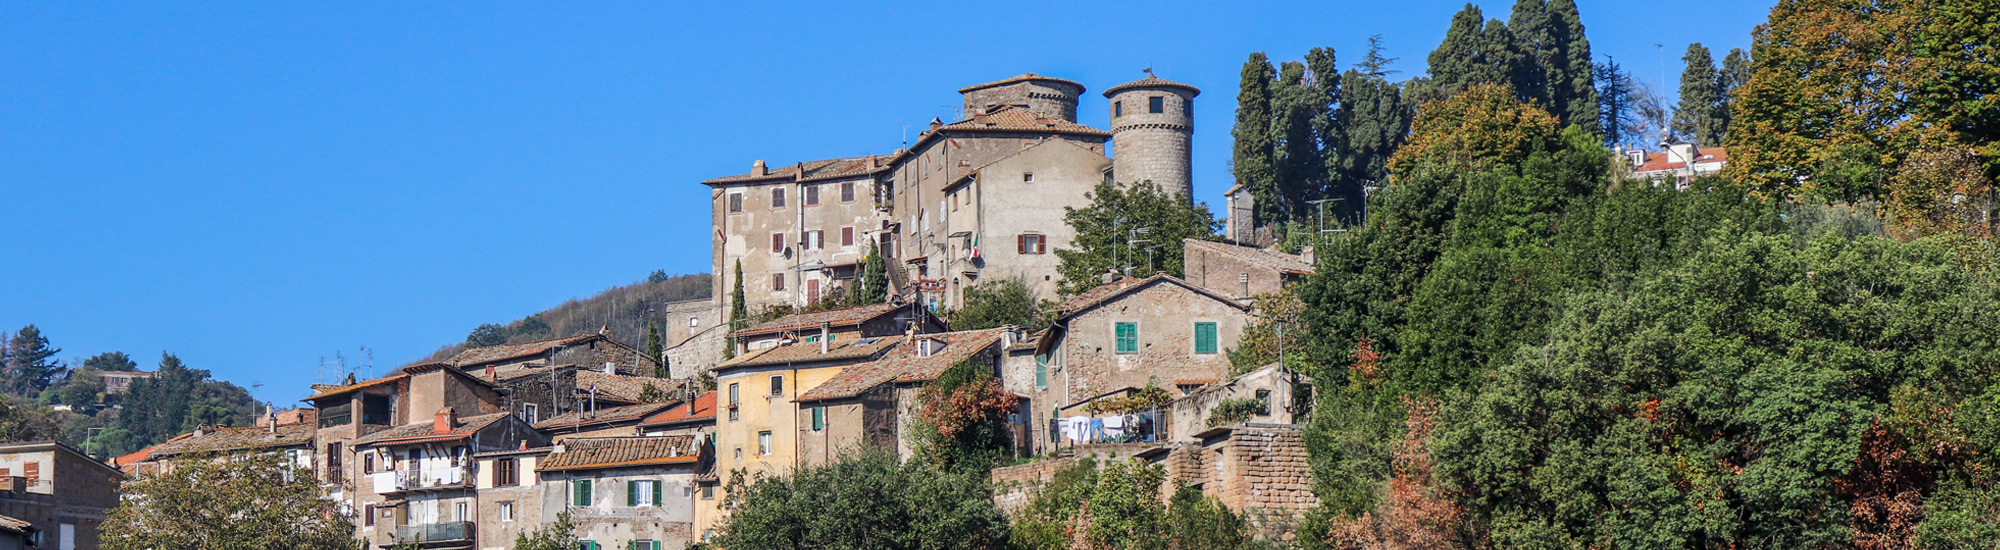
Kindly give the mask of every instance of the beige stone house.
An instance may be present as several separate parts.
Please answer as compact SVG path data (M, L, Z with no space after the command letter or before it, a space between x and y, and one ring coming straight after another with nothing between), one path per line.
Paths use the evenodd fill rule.
M1278 292L1312 273L1314 266L1306 256L1286 254L1273 249L1196 239L1186 239L1183 243L1185 280L1194 285L1218 294L1241 300L1248 300L1257 296Z
M999 329L923 334L910 338L870 361L846 367L822 383L813 385L795 399L794 422L795 462L802 465L822 465L869 447L894 448L906 460L913 453L904 429L915 419L918 389L961 361L976 360L998 377L1003 331Z
M99 549L99 529L107 514L119 501L119 486L127 478L122 472L71 447L52 441L0 444L0 518L0 526L19 532L19 540L36 544L31 547L91 550Z
M899 336L913 329L919 333L941 332L946 326L928 311L922 308L884 303L818 311L796 313L736 331L730 336L736 341L739 354L793 342L818 342L822 337L831 342L845 339Z
M695 478L703 463L703 447L695 436L663 436L653 437L581 438L565 440L535 466L546 499L551 497L562 505L550 506L550 500L544 500L541 520L547 522L555 520L555 512L570 511L578 538L597 548L634 548L642 550L679 549L698 539L694 527Z
M501 411L459 418L452 407L445 407L426 420L379 431L351 441L358 468L354 498L359 534L373 546L385 548L404 543L416 543L428 548L473 548L478 544L475 454L548 445L548 439L511 412Z
M560 494L548 494L541 482L537 466L554 448L549 446L521 448L474 453L477 506L476 531L480 549L510 549L517 537L537 530L547 522L544 518L555 518L556 510L565 505Z

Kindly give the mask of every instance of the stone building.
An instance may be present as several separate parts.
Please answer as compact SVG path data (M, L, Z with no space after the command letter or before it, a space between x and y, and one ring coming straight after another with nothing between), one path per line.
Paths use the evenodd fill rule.
M513 413L504 411L459 417L453 407L444 407L426 420L379 431L353 440L356 475L354 506L359 534L373 546L386 548L405 543L421 543L428 548L474 548L478 542L477 522L478 500L474 464L476 454L548 445L549 440Z
M551 437L556 442L579 437L621 437L642 435L639 425L650 416L676 405L671 403L646 403L567 412L535 423L533 428Z
M1694 178L1719 172L1727 165L1728 157L1726 149L1722 147L1699 147L1694 143L1665 144L1660 152L1647 152L1641 149L1619 150L1633 177L1659 183L1675 185L1676 189L1684 189Z
M1152 180L1173 192L1188 196L1193 86L1150 77L1110 89L1113 128L1110 132L1075 122L1084 86L1078 82L1031 74L960 88L964 109L955 123L934 118L913 142L891 154L821 160L774 168L756 160L750 173L710 179L714 238L715 303L725 311L739 261L744 274L747 306L807 305L833 287L847 287L871 243L890 261L893 291L910 301L946 309L958 306L959 288L982 277L1013 276L1045 284L1047 253L1072 239L1071 229L1050 214L1088 205L1082 194L1102 182ZM969 200L980 205L968 221L954 219ZM1010 248L1017 253L986 255L987 250ZM1106 155L1114 138L1121 158ZM969 257L976 243L982 258Z
M71 447L52 441L0 444L0 516L12 521L0 521L0 526L19 533L19 537L36 545L30 547L87 550L99 549L99 531L108 511L119 503L119 486L126 478L122 472Z
M1187 483L1241 515L1267 540L1288 539L1293 535L1290 531L1318 501L1311 489L1310 459L1302 438L1302 425L1244 423L1210 429L1194 434L1193 441L1164 446L1139 454L1138 458L1162 464L1169 483Z
M917 403L916 392L922 385L938 378L946 369L970 359L992 368L991 375L999 376L1002 328L921 335L910 338L872 360L843 368L836 375L800 394L795 400L796 462L803 465L827 464L868 447L895 448L904 460L914 454L904 428L914 422Z
M477 505L476 533L482 549L510 548L518 536L540 529L547 521L543 518L554 518L564 504L559 491L552 495L543 487L539 476L538 465L554 448L550 446L519 448L474 453Z
M687 379L697 377L725 359L723 344L729 331L723 318L726 310L718 301L704 298L670 303L665 306L663 344L670 378Z
M1287 425L1304 422L1306 413L1310 410L1311 379L1277 363L1273 363L1225 381L1201 386L1176 399L1169 405L1168 440L1185 443L1199 441L1196 435L1212 428L1244 423L1277 424ZM1258 409L1239 420L1210 422L1218 408L1227 401L1251 400L1258 404Z
M846 339L900 336L912 330L918 333L941 332L945 327L943 323L924 309L885 303L792 314L737 331L730 336L737 342L739 354L793 342L816 342L823 338L830 342Z
M469 348L442 362L465 372L478 373L490 371L503 375L520 369L564 365L577 365L589 370L612 369L617 374L640 376L654 376L658 371L658 358L650 358L642 350L611 338L605 332L525 342Z
M1309 275L1315 269L1310 260L1303 256L1286 254L1275 250L1197 239L1187 239L1183 241L1185 281L1215 293L1241 300L1247 300L1258 296L1277 292Z
M1112 87L1102 94L1111 101L1111 122L1114 144L1115 175L1119 183L1153 182L1164 191L1191 199L1191 141L1194 98L1201 92L1193 86L1158 78L1148 69L1146 78Z
M1034 381L1028 394L1033 407L1028 420L1045 431L1033 440L1036 455L1062 443L1056 421L1070 417L1079 404L1151 386L1165 389L1181 386L1199 386L1225 378L1231 367L1226 352L1235 347L1244 328L1254 320L1247 304L1163 274L1143 279L1124 279L1084 292L1061 304L1052 327L1037 342Z
M643 550L680 549L697 540L694 528L695 477L705 459L704 448L694 436L665 436L655 437L579 438L560 443L536 467L544 497L541 521L553 523L557 512L570 511L579 539L594 548L623 548ZM552 506L549 497L562 504Z

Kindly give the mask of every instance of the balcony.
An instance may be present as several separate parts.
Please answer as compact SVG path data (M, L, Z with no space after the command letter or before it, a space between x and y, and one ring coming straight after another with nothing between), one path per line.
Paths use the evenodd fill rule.
M413 470L399 470L372 474L371 482L377 494L385 494L417 491L471 488L475 479L469 466Z
M396 526L395 533L395 545L414 544L421 547L429 543L471 541L476 533L475 522L454 522Z

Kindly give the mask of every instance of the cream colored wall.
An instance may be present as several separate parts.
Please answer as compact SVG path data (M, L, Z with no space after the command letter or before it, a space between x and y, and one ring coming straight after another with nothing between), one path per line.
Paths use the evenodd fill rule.
M799 417L793 399L839 374L844 367L737 369L717 377L718 392L715 455L715 472L725 485L734 471L743 470L752 477L786 475L800 462ZM719 523L719 514L698 500L695 531L697 535ZM737 421L730 421L729 384L740 384ZM757 455L757 440L759 432L769 430L772 435L771 454ZM785 376L783 394L774 396L770 391L770 376ZM717 489L716 502L722 501L723 491Z

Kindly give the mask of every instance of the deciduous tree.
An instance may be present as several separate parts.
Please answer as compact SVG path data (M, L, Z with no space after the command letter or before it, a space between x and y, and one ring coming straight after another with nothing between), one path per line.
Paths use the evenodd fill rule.
M322 497L310 469L294 469L274 453L224 460L197 457L169 462L164 471L141 476L123 488L125 496L106 518L101 531L104 547L110 550L145 550L167 548L198 550L351 550L362 543L351 537L355 527L337 502Z

